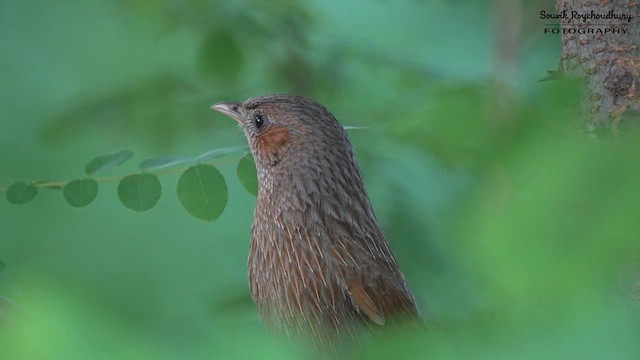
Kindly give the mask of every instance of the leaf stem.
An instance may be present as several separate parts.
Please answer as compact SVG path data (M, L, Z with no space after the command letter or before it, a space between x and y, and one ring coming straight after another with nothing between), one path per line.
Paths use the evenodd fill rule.
M70 180L64 181L56 181L38 180L30 181L35 187L40 188L54 189L58 190L63 188ZM183 172L190 167L176 168L152 172L147 172L153 174L157 176L165 175L178 174ZM92 178L97 182L114 182L119 181L129 175L121 176L104 177ZM241 159L245 154L241 154L241 155L223 160L219 161L208 162L204 162L213 165L221 165L233 161L237 161ZM7 187L0 188L0 193L6 192L9 188Z

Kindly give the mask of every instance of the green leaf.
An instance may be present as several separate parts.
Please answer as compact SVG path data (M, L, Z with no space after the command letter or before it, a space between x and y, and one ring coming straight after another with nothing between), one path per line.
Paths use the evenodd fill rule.
M245 153L249 150L247 146L241 146L239 147L233 147L218 149L214 149L206 152L196 157L195 161L201 162L210 161L221 157L229 154L240 153Z
M85 171L88 176L91 176L103 171L107 170L122 164L131 158L133 154L130 150L123 150L112 154L110 154L96 157L88 163L85 167Z
M239 160L236 170L237 176L244 188L252 195L257 196L258 192L257 172L256 171L255 163L251 154L248 154Z
M188 157L176 156L171 157L161 157L149 159L144 161L140 163L139 168L143 171L156 170L170 167L183 164L192 162L194 160Z
M178 183L177 190L178 196L181 203L188 213L197 218L206 221L212 221L218 218L222 214L227 202L228 192L226 183L224 178L218 169L210 165L200 164L191 167L184 172L181 176Z
M13 184L9 186L5 195L7 200L11 203L17 205L26 203L32 200L36 195L38 190L33 184L29 184L21 182Z
M98 185L95 180L88 178L86 179L78 179L68 182L63 189L63 195L66 201L73 207L83 207L89 205L96 198L98 191Z
M121 202L128 208L137 211L145 211L150 209L158 203L161 193L161 185L158 176L148 173L129 175L121 180L118 186L118 195Z

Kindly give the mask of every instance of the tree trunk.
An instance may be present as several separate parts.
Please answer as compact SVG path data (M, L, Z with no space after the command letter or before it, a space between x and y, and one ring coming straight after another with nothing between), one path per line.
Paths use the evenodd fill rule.
M566 75L583 77L586 83L582 109L584 130L595 136L611 133L616 134L625 133L628 129L640 126L640 59L640 2L625 0L557 0L557 12L564 15L561 20L562 46L561 69Z

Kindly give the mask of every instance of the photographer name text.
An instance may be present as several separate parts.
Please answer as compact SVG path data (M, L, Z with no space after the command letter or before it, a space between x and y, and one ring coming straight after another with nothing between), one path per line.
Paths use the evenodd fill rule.
M630 23L634 17L628 14L620 13L616 13L611 10L606 13L597 13L592 10L588 13L584 13L577 11L570 11L564 10L559 13L549 13L543 10L540 13L540 19L562 19L581 20L586 23L589 20L609 20L613 19L620 20L625 20Z

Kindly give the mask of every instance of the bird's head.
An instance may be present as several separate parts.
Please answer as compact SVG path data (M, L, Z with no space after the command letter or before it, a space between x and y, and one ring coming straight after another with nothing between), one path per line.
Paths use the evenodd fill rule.
M351 145L344 131L332 114L321 105L311 100L299 96L279 94L255 97L242 102L229 101L213 104L212 109L224 114L237 121L243 130L257 163L263 166L274 166L285 160L292 158L303 161L310 160L327 152L343 156L352 153Z

